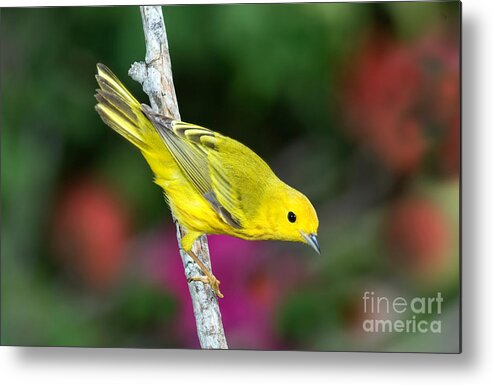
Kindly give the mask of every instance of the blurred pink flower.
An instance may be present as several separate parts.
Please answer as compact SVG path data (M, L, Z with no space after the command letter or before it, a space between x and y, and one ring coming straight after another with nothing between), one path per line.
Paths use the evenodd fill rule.
M301 276L301 267L299 262L289 256L273 255L270 246L264 242L247 241L227 236L214 235L208 237L212 259L213 271L221 282L221 289L225 297L219 300L223 323L230 348L273 349L279 348L283 345L276 335L274 324L275 313L280 300L294 286ZM192 305L182 263L179 254L174 230L169 229L153 235L147 248L148 266L151 276L179 300L179 308L175 326L175 334L186 347L199 348Z

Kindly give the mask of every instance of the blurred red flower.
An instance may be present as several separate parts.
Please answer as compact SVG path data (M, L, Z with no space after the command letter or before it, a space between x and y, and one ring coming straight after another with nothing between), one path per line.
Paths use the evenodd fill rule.
M55 206L53 225L53 243L55 254L59 261L65 268L74 273L88 286L99 289L105 288L111 285L117 277L124 260L126 244L129 236L129 218L118 198L107 186L91 179L83 179L69 185L63 190Z
M428 124L438 130L437 159L439 171L448 176L458 176L459 168L460 104L460 86L458 37L454 42L440 32L436 32L419 41L416 47L416 53L425 74L425 90L424 109Z
M432 201L419 197L405 197L394 203L390 210L385 232L387 245L391 254L401 267L423 277L432 276L441 270L444 266L451 251L452 236L447 219L441 209Z
M230 348L273 349L282 347L282 343L276 335L274 324L274 316L281 298L287 294L300 278L302 270L299 262L288 256L275 255L267 243L247 241L225 236L214 235L208 237L212 258L213 272L221 281L221 289L225 297L219 301L223 323ZM195 348L199 347L192 306L174 231L170 230L154 235L150 243L148 254L150 263L149 268L150 274L178 299L180 306L174 330L182 345Z
M449 174L456 174L458 170L459 65L458 42L450 42L439 33L432 33L424 39L411 43L400 42L386 35L376 34L365 42L352 60L343 89L342 96L343 107L349 134L378 158L388 169L396 174L411 174L419 168L425 155L437 144L440 152L438 163L442 170Z

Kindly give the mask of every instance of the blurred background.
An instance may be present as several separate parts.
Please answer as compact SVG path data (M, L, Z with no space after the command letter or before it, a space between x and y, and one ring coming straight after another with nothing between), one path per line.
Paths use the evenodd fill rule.
M459 67L460 7L458 2L410 3L399 3L164 6L175 83L182 119L217 130L244 143L264 158L284 181L304 192L312 200L320 218L319 240L323 254L319 256L306 246L279 242L248 242L224 236L209 236L213 267L226 297L219 302L230 348L269 349L418 351L457 351L459 342L459 174L460 78ZM95 74L97 62L106 63L142 102L149 100L138 85L126 75L131 63L144 59L145 49L139 7L1 9L1 211L1 344L37 345L198 348L193 314L170 213L145 161L136 149L102 123L94 110ZM387 298L443 295L442 333L363 333L364 314L362 296L366 290Z

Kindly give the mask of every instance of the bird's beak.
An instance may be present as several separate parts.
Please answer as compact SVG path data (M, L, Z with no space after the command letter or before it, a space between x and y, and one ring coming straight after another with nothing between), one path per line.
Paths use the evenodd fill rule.
M320 253L320 246L319 246L316 234L312 234L314 233L308 235L302 232L300 232L302 236L306 241L308 245L312 247L319 255Z

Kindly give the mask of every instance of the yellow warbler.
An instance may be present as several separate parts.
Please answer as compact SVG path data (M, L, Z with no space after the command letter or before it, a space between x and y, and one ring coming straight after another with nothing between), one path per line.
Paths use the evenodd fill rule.
M95 108L105 123L137 147L142 153L155 175L155 182L164 189L166 198L174 216L187 231L181 242L182 247L199 265L206 276L192 278L210 284L220 298L219 282L191 251L194 241L203 234L225 234L249 240L278 240L304 242L320 253L317 237L318 219L314 208L306 196L282 182L262 159L246 146L228 137L199 126L171 119L156 113L148 106L137 101L110 70L102 64L98 64L96 78L99 85L96 96L98 103Z

